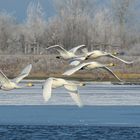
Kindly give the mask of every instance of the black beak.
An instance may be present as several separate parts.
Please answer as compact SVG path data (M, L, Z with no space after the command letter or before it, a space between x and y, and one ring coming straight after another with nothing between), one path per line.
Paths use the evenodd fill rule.
M57 60L58 59L62 58L60 56L56 56Z
M85 60L88 60L88 57L86 57Z
M85 82L84 84L83 82L83 86L86 86Z

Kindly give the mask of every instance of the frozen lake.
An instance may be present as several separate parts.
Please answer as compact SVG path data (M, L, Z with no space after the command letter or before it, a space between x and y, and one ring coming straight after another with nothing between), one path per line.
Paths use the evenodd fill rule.
M93 105L140 105L140 85L114 85L107 83L90 83L83 87L79 87L79 91L83 104L88 106ZM58 88L53 90L52 97L46 104L44 101L42 95L42 86L44 81L40 81L36 82L34 80L34 87L19 89L8 91L0 91L0 105L75 105L75 104L69 95L67 91L63 88Z

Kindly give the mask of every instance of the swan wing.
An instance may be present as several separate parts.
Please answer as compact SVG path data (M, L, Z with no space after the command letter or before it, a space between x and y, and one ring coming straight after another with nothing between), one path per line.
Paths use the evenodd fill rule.
M8 84L12 83L11 82L1 70L0 71L0 83L3 85Z
M45 83L44 85L43 92L43 97L46 102L51 98L52 90L53 78L48 78Z
M80 107L84 106L83 105L83 104L80 97L79 93L72 92L68 92L75 103Z
M68 61L69 65L74 66L76 66L80 64L81 62L81 61L85 60L85 57L83 56L80 56L73 58Z
M112 70L105 66L103 67L102 68L106 70L117 79L122 82L125 82L119 78Z
M80 61L78 60L72 60L74 61L69 61L69 65L74 66L76 66L80 64Z
M52 46L51 46L45 49L47 49L47 50L52 48L56 48L57 51L61 53L61 52L66 53L68 53L68 51L61 46L59 45L54 45Z
M79 56L72 59L75 60L79 60L80 61L85 60L85 56Z
M83 67L88 65L89 64L91 63L84 63L82 64L81 64L71 69L66 71L66 72L63 73L63 75L69 75L67 76L71 75L79 70Z
M108 55L111 57L117 59L126 64L133 64L133 61L126 61L114 55L110 54Z
M18 83L24 78L28 76L32 68L32 65L30 64L28 65L23 69L19 75L20 76L18 76L12 80L14 81L12 82Z
M77 85L72 83L73 84L68 83L70 84L65 84L64 86L67 90L72 91L77 91Z
M70 52L75 53L76 53L76 51L82 47L85 47L85 45L80 45L78 46L73 48L69 50Z

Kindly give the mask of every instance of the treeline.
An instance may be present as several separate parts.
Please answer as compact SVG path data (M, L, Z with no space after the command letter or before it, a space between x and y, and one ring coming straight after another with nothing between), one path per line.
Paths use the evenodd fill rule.
M53 0L54 7L55 11L55 15L46 20L45 16L45 12L39 3L30 3L27 9L27 17L24 23L18 23L13 15L5 12L0 12L0 54L40 54L45 53L45 48L51 45L58 44L62 44L67 49L68 49L81 44L85 44L90 50L97 49L105 49L109 50L112 49L123 50L127 49L136 54L140 52L140 46L139 48L140 40L140 20L138 12L136 6L139 1L137 0L109 0L103 3L99 0Z

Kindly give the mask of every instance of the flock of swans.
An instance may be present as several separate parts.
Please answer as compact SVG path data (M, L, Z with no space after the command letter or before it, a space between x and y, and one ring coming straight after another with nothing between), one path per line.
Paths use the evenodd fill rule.
M63 75L68 76L73 74L80 70L92 70L96 68L106 69L104 70L106 70L118 80L122 82L124 82L108 67L114 66L114 64L113 63L107 64L102 64L94 60L100 57L106 56L109 57L114 58L126 64L131 64L134 62L132 61L126 61L114 55L116 55L115 53L113 54L106 52L98 50L95 50L90 52L87 50L85 45L80 45L69 50L63 49L65 48L60 45L56 45L46 48L46 50L48 50L53 48L60 53L59 54L59 55L55 57L58 59L63 59L68 60L70 66L71 64L72 68L64 72ZM52 90L53 89L64 86L63 87L66 89L73 100L79 107L82 107L83 106L78 90L78 86L85 86L85 83L76 81L66 80L61 78L49 77L45 82L43 88L43 97L46 102L51 98ZM9 90L21 88L35 86L31 83L29 83L24 86L19 86L19 82L24 78L28 76L32 68L32 65L30 64L26 66L17 77L11 80L7 78L7 77L0 69L0 89L3 90ZM80 55L76 54L77 51L83 47L82 52L84 52ZM87 62L84 62L88 60L91 60Z

